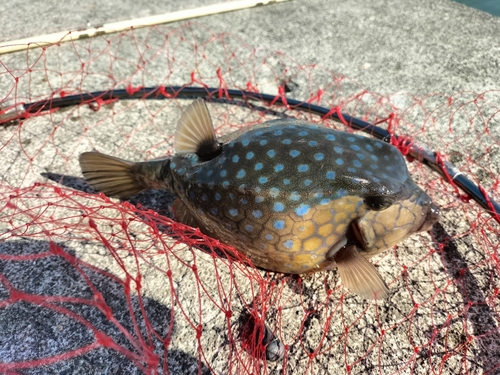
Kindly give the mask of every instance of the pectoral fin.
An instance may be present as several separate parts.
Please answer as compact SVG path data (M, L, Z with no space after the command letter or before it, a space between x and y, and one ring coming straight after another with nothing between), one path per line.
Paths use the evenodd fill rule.
M343 284L351 291L366 299L382 299L387 297L388 289L375 267L364 257L359 252L355 246L346 246L346 248L339 251L335 257L335 261Z

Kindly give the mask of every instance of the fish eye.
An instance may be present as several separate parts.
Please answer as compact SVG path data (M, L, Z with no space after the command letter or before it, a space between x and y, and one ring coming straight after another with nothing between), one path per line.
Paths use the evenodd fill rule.
M371 210L376 211L382 211L390 207L393 203L393 199L390 198L386 196L373 196L369 197L366 197L364 201L365 205Z

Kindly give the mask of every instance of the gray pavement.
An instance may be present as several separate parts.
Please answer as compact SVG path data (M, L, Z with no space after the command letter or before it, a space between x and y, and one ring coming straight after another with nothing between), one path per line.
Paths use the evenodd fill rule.
M287 279L279 298L284 307L277 324L281 336L290 345L288 362L262 365L228 356L235 353L246 356L225 334L228 329L224 315L212 305L207 294L224 304L215 276L212 258L198 250L187 250L181 243L174 246L182 260L168 259L145 251L145 260L139 266L144 277L143 294L125 299L123 283L109 275L124 276L107 249L94 238L86 238L68 218L73 234L28 232L32 236L9 238L8 232L34 219L19 214L11 221L0 211L0 273L16 288L35 295L64 296L93 300L95 294L88 281L97 287L116 319L112 324L98 308L81 304L63 304L115 341L95 348L95 333L85 325L36 303L20 302L5 308L1 301L9 298L8 288L0 287L0 369L4 364L50 357L85 347L81 355L32 369L20 369L18 373L41 374L118 373L140 373L142 369L116 348L122 348L143 357L153 352L167 362L158 366L160 372L176 374L217 373L244 373L244 363L261 373L345 373L349 363L353 373L393 373L399 370L404 374L461 373L466 366L472 374L500 365L494 355L500 355L499 318L484 302L495 296L490 289L499 286L499 275L482 265L483 255L473 249L484 246L473 237L448 248L445 259L430 254L427 266L410 268L406 279L400 277L400 263L415 264L426 238L408 239L399 251L399 258L387 255L378 264L395 295L379 307L349 295L341 305L336 301L316 314L305 314L301 299L326 300L323 281L338 282L335 274L305 279L302 294L294 294L295 282ZM201 18L185 34L202 39L209 33L229 33L227 45L242 53L254 47L266 57L279 50L288 56L282 59L292 66L318 65L347 78L370 92L384 96L425 97L433 93L452 95L465 91L482 92L500 88L500 18L445 0L390 0L358 1L299 0ZM185 102L175 104L155 103L115 103L112 118L107 111L94 112L86 108L27 120L16 142L11 142L13 127L0 129L3 162L0 171L3 186L28 188L36 182L53 183L55 173L71 177L60 182L78 190L89 189L80 181L76 155L93 147L130 159L155 157L139 150L155 150L158 134L151 126L125 142L120 135L103 131L121 128L126 135L132 130L115 124L145 124L153 112L167 139ZM119 1L99 2L7 1L0 3L0 45L10 40L212 4L217 1ZM252 272L239 265L233 268L218 260L223 289L234 281L240 288L240 297L232 296L234 316L229 325L237 324L236 312L242 309L241 299L256 297L246 275ZM137 316L137 328L128 311L140 311L142 302L152 328L163 338L173 331L167 355L160 339L150 340L150 351L138 349L125 332L147 332L146 322ZM0 87L11 87L11 77L4 69L26 71L27 62L37 54L22 52L0 56ZM49 63L61 73L80 69L73 61L79 52L63 47L53 55L47 53ZM19 92L0 93L9 104L15 96L45 94L46 82L35 74L33 80L19 83ZM103 90L111 85L108 77L100 77L98 71L109 72L106 61L94 61L93 76L79 86L87 90ZM48 257L23 262L7 260L5 256L48 252L51 238L69 255ZM470 222L455 212L446 212L442 226L454 233L466 233ZM147 193L137 200L144 205L164 211L173 197L159 193ZM151 62L142 81L150 84L166 82L161 60ZM248 121L251 115L215 105L210 109L234 121ZM341 321L332 322L324 338L323 351L310 363L306 353L320 346L328 312ZM113 54L136 62L134 47L124 41L124 47L111 43ZM138 246L149 243L148 227L138 224L130 230ZM20 143L29 152L38 149L50 137L47 147L30 164L19 150ZM195 332L183 314L195 323L201 315L205 328L199 349ZM299 75L292 78L298 88L289 95L308 95L307 79ZM102 210L102 231L118 214L111 204ZM465 282L454 289L449 282L472 261L478 267L461 274ZM144 29L135 33L135 40L148 37L152 46L162 45ZM130 76L130 66L116 64L115 77ZM198 259L198 279L182 262ZM76 268L73 256L110 274L89 268ZM189 71L181 71L168 82L179 83L189 79ZM478 339L466 342L464 327L469 323ZM407 289L427 303L417 309ZM134 257L123 256L126 267L135 273ZM440 131L424 140L438 148ZM179 302L172 302L169 285L177 289ZM172 281L154 267L173 270ZM489 160L489 170L499 170L498 158ZM83 205L96 205L94 199L74 198ZM44 197L32 199L34 207L44 207ZM158 27L165 33L186 23ZM54 124L65 123L64 130L51 134ZM393 328L379 341L381 326ZM81 123L90 129L81 142ZM443 350L453 358L439 363ZM96 50L104 50L103 40L94 42ZM179 48L179 59L193 56ZM235 80L244 85L245 77L234 73ZM204 293L192 288L196 283L207 288ZM460 350L467 344L471 348L463 358ZM57 83L58 75L48 74L47 80ZM258 82L271 93L277 88ZM498 245L498 238L492 238L490 249ZM215 62L217 51L206 51ZM70 216L64 209L52 215ZM161 144L164 152L169 151L169 142ZM457 319L463 309L470 315ZM274 78L265 72L258 79ZM466 301L479 302L465 309ZM198 313L198 302L203 304L203 314ZM447 291L432 297L440 287ZM166 242L173 244L172 238L162 235ZM456 129L469 126L465 120ZM54 194L47 193L48 200L55 200ZM414 350L425 347L425 355ZM346 326L350 329L349 337L344 336ZM304 332L300 338L294 337L295 332ZM447 321L448 311L455 320ZM325 75L325 83L333 78Z

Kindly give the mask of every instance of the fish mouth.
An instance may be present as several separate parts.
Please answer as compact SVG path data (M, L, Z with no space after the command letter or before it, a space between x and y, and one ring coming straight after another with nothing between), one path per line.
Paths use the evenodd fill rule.
M422 224L418 230L416 231L419 232L424 231L428 231L432 228L435 223L439 221L440 215L440 208L433 203L429 206L429 208L425 218Z

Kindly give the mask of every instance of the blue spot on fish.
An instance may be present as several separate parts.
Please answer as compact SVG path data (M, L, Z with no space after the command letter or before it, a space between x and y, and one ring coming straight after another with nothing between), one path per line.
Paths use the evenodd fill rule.
M222 186L225 188L228 188L229 186L229 181L225 180L222 182Z
M240 169L237 174L236 177L239 179L243 178L244 176L245 178L246 173L244 169Z
M359 151L360 149L360 147L356 145L351 145L350 148L355 151Z
M321 190L319 190L317 191L313 194L314 199L315 198L321 198L323 195L323 191Z
M266 234L265 237L265 239L269 241L273 240L274 236L271 234Z
M272 149L267 151L267 155L271 158L273 158L275 155L275 151L276 150Z
M327 171L326 175L327 179L331 180L335 179L336 175L335 171Z
M351 136L346 138L348 139L347 140L351 142L354 142L355 140L355 138Z
M183 174L184 172L184 168L180 168L178 169L177 170L178 175L179 174Z
M299 136L307 136L308 134L308 132L306 131L301 131L297 134L299 134Z
M170 168L172 169L176 168L176 166L175 162L171 162L170 164Z
M300 206L295 209L295 213L299 216L301 216L306 215L310 208L311 207L307 204L301 204Z
M279 194L280 190L278 188L274 187L272 188L271 188L269 192L271 196L271 197L276 198Z
M373 151L373 147L369 144L366 144L365 147L368 151Z
M238 209L234 208L231 208L228 210L230 215L234 217L238 215L239 212Z
M255 153L251 151L246 154L246 159L249 160L253 158L255 154L253 154Z
M362 165L360 161L358 160L354 160L353 163L354 166L360 168Z
M343 165L344 163L343 159L338 158L336 161L337 164L339 165Z
M218 194L217 191L214 195L214 197L216 201L220 201L221 200L221 196L219 192Z
M288 249L292 248L294 243L293 242L292 240L288 240L284 242L283 245L284 247Z
M290 183L290 179L283 179L283 184L285 185L289 185Z
M280 164L275 165L274 170L276 171L274 172L279 172L283 170L284 169L284 165L280 163Z
M372 169L378 169L378 165L376 164L371 164L370 167Z
M299 201L301 199L300 194L299 194L295 191L290 194L289 199L293 201Z
M264 176L260 176L262 177L259 177L258 182L259 180L259 183L263 184L267 183L268 179L268 178Z
M358 153L357 156L359 159L364 160L365 158L364 154Z
M308 179L305 179L304 181L304 185L306 186L310 186L312 184L312 180Z
M208 178L209 177L213 174L213 170L208 170L207 173Z
M277 136L279 136L283 134L282 130L275 130L273 134Z
M218 210L217 207L211 207L210 211L212 215L216 215L218 214Z
M257 203L261 203L265 201L263 200L265 200L263 196L256 196L255 198L255 202Z
M274 205L273 210L276 212L280 212L284 211L285 206L284 205L283 203L279 202L275 202Z
M292 157L298 157L296 156L300 155L300 151L296 150L292 150L291 149L290 154Z
M285 225L285 224L284 220L274 220L273 224L274 228L275 228L279 230L280 230L284 229Z
M223 170L220 172L220 176L222 177L226 177L227 173L227 170Z
M245 140L244 141L243 139L242 144L244 147L248 146L250 141L247 139Z
M319 142L312 140L308 142L308 145L312 147L314 147L318 145L318 143Z
M309 170L309 166L306 164L299 164L297 168L298 172L307 172Z
M252 232L254 228L252 225L247 224L246 226L245 224L245 230L248 232Z
M336 192L335 196L336 198L340 198L344 197L348 195L348 191L345 189L340 189Z
M236 163L239 161L239 157L238 155L234 155L232 159L233 162Z
M261 218L263 215L263 214L261 210L253 210L252 213L253 217L259 219L257 218Z
M320 201L320 205L325 205L330 203L331 201L331 199L329 198L325 198Z
M375 146L378 148L382 148L383 146L383 144L381 142L377 141L376 143L375 141Z
M282 143L286 145L290 145L292 143L291 139L285 139L281 141L283 142Z
M328 140L331 141L335 141L336 138L335 137L333 134L328 134L324 137Z
M259 162L260 163L256 163L254 169L257 171L261 170L263 168L263 164Z
M263 146L267 144L267 140L262 140L258 143L262 146Z
M318 153L314 154L314 157L316 161L320 161L324 159L324 154L322 153Z
M335 152L339 154L342 154L343 152L343 148L339 146L335 146L334 149Z
M348 172L353 173L353 174L357 172L358 171L354 168L350 167L348 168Z

